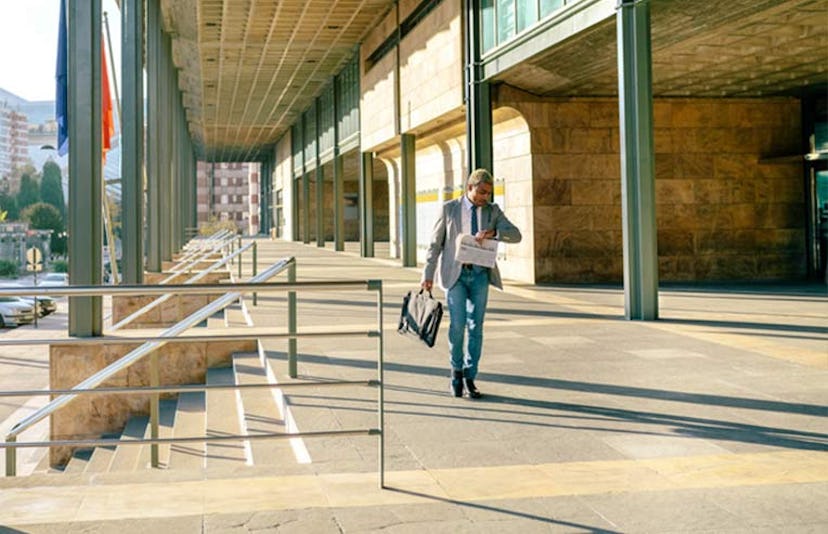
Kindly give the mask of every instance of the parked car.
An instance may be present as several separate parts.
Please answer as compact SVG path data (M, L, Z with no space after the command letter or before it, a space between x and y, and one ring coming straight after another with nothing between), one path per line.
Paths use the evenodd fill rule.
M37 307L38 317L43 317L57 311L57 302L54 298L44 295L37 295ZM18 299L22 302L34 308L35 306L35 296L25 295L27 296L13 297ZM5 288L18 288L25 287L17 283L5 283L0 287Z
M37 295L37 301L38 317L43 317L55 312L57 309L57 303L55 299L51 297L43 295ZM19 297L20 301L34 307L35 303L35 297L27 297Z
M0 297L0 327L14 327L27 324L34 323L34 311L32 306L25 303L16 297Z
M50 287L54 287L67 286L69 283L69 278L67 273L48 273L38 282L37 286Z

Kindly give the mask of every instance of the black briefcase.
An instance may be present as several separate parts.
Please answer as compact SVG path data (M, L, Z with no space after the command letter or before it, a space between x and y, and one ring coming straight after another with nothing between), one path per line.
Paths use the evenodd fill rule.
M443 304L432 297L432 293L422 290L416 291L409 291L403 300L398 329L399 334L415 336L421 340L429 347L434 347L443 313Z

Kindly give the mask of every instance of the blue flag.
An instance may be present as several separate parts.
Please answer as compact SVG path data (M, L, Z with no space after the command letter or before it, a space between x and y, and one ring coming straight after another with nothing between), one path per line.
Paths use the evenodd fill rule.
M58 154L62 156L67 154L69 149L68 126L68 76L66 0L61 0L60 7L60 14L57 57L56 80L56 119L58 134Z

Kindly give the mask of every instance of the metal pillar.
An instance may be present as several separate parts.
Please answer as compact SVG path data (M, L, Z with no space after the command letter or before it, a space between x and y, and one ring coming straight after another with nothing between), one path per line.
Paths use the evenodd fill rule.
M484 168L493 172L493 156L491 95L489 82L483 80L483 70L480 58L481 54L482 32L479 15L481 13L480 0L466 0L466 23L465 44L467 62L466 67L465 93L466 105L466 138L467 150L466 155L467 173L478 168Z
M654 173L652 90L649 0L621 0L618 7L617 29L622 198L625 313L626 319L653 320L658 318L658 268Z
M316 186L315 190L316 218L316 243L318 247L324 247L325 243L324 214L325 210L324 201L324 170L320 158L321 138L320 134L321 130L322 114L320 99L318 97L315 101L316 110L314 114L315 118L315 182Z
M122 65L123 101L121 118L122 136L122 251L123 281L127 284L143 284L144 257L143 248L144 209L143 200L144 115L143 94L143 71L144 53L143 34L144 0L123 0L121 5L122 31Z
M325 247L325 241L324 216L325 209L324 202L324 170L321 163L318 158L318 150L315 173L315 181L316 189L315 193L316 215L315 219L316 233L316 243L317 247ZM317 139L317 147L320 145Z
M400 234L402 263L403 267L416 267L417 263L416 208L416 190L415 147L416 137L411 134L402 134L400 143L401 147L401 159L400 196L399 203L402 214L402 226Z
M337 251L344 251L344 177L343 160L340 151L340 117L342 111L340 79L338 75L334 80L333 86L334 145L333 168L333 174L332 178L333 184L332 200L333 204L333 231L334 249Z
M359 196L360 218L360 229L361 257L374 257L374 231L373 208L373 153L369 152L362 152L360 164L360 187Z
M299 204L298 200L299 184L298 185L299 179L293 175L291 170L290 185L290 207L291 207L289 215L291 220L291 235L290 237L291 241L297 242L300 240L299 223Z
M101 210L102 192L102 151L101 24L101 0L76 0L68 2L67 25L69 167L69 272L72 285L100 285L102 281L102 249L103 243ZM102 297L69 297L69 335L85 337L102 335Z
M334 222L333 226L334 230L334 247L336 251L344 251L344 181L343 158L339 151L339 147L337 145L334 150L333 167L333 204Z
M146 138L147 160L147 241L146 245L147 257L147 270L154 272L161 272L161 177L160 147L162 143L160 130L163 119L160 98L162 76L161 71L161 25L160 0L147 0L147 59L147 134Z
M197 210L198 202L198 188L197 165L197 158L193 149L192 140L188 135L189 178L191 186L190 189L190 223L193 228L198 228L198 214Z
M303 197L302 196L303 204L302 208L303 224L303 244L310 244L311 241L310 236L310 181L309 173L303 169L302 179Z
M171 39L169 35L159 28L161 32L161 97L160 101L161 111L160 135L161 139L160 155L161 171L159 176L161 185L160 209L161 235L160 244L162 261L170 261L172 257L172 234L173 230L172 213L175 207L174 201L172 157L173 151L173 139L172 132L174 127L175 119L172 109L172 98L173 86L171 78L172 66L171 56L172 52Z

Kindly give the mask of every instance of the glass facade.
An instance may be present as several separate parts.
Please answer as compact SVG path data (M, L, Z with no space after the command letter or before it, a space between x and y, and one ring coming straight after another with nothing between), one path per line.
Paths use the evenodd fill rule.
M485 52L510 40L533 26L546 17L568 4L571 4L579 0L481 0L481 11L480 15L483 35L482 40L482 52Z

